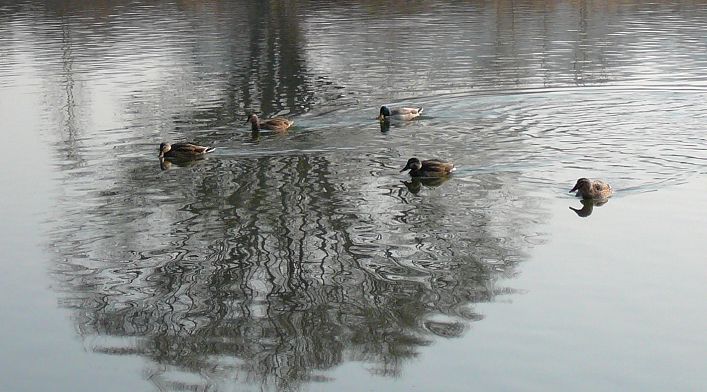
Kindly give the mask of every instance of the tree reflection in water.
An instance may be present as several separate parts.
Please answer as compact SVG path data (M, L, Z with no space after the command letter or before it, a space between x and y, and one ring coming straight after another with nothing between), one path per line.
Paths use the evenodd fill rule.
M224 6L214 26L229 26L211 59L196 67L202 48L193 43L194 56L172 58L185 74L120 92L130 103L126 122L140 123L142 127L116 126L114 134L84 132L80 143L73 143L75 132L60 135L57 157L72 161L60 167L65 194L59 200L50 230L50 245L59 260L53 268L64 307L71 309L75 325L94 351L118 355L138 355L152 360L146 377L159 386L166 383L185 390L192 387L185 381L174 381L170 372L188 372L208 380L235 379L268 387L296 388L305 381L327 380L323 372L347 361L361 361L374 365L373 373L397 377L405 362L437 338L461 337L470 322L481 318L472 306L513 290L496 287L498 276L509 276L531 241L529 229L541 213L516 194L516 173L507 172L481 176L473 183L452 179L446 184L401 183L399 177L387 177L386 170L400 164L378 146L374 153L338 152L272 154L267 148L247 158L216 154L196 164L162 171L156 160L121 160L132 152L111 149L112 141L130 148L155 116L191 140L196 124L242 124L244 108L258 108L265 114L308 113L321 103L336 115L340 89L328 81L329 75L314 75L305 60L301 27L290 15L298 13L296 2L273 2L270 7L258 7L259 2L238 2ZM199 141L217 146L246 145L229 126L228 132L201 132ZM208 82L199 90L202 73L216 75L228 68L219 96ZM199 41L176 27L164 40L172 46ZM74 108L74 83L66 81L59 94L67 99L55 107ZM321 148L314 133L295 135L300 146ZM111 23L96 23L93 33L114 38ZM97 58L104 58L115 49L84 45ZM165 15L134 12L146 25ZM252 139L267 145L269 135L252 135ZM195 37L222 34L217 31L197 31ZM229 24L246 16L258 23ZM71 63L73 53L65 49L64 62ZM193 108L192 101L206 101L203 107ZM423 185L431 190L417 195ZM66 33L67 49L73 36Z
M96 196L97 207L90 212L67 209L56 232L63 234L52 244L63 259L56 274L65 292L63 305L73 309L82 336L118 337L118 341L97 342L93 350L115 354L139 354L162 364L201 374L216 372L282 388L320 377L317 373L352 359L375 364L375 372L391 377L400 373L402 364L436 336L451 338L462 335L469 321L480 319L472 304L492 300L495 295L509 291L495 286L499 274L511 273L522 252L516 233L500 238L491 231L515 225L493 223L488 205L464 205L462 210L445 201L412 196L398 180L382 186L367 187L379 177L340 180L338 163L325 156L282 156L233 161L210 159L197 166L160 173L145 177L143 167L133 171L127 183Z

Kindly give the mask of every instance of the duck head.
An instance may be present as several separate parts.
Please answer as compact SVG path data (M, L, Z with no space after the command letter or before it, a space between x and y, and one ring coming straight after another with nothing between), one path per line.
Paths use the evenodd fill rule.
M164 158L164 154L171 150L171 145L168 143L161 143L159 149L159 158Z
M420 160L416 158L410 158L407 162L406 166L402 169L399 171L402 172L408 170L417 171L421 170L422 166L422 164Z
M260 129L260 125L258 116L255 113L251 113L248 117L246 121L246 123L250 123L251 125L251 129L254 131L259 131Z
M381 106L378 118L381 121L385 120L386 117L390 117L391 115L390 109L388 107L384 106Z
M251 113L247 118L246 123L257 124L258 124L259 120L257 115L255 113Z
M569 192L570 193L578 191L579 192L588 192L591 190L592 184L590 180L586 178L580 178Z

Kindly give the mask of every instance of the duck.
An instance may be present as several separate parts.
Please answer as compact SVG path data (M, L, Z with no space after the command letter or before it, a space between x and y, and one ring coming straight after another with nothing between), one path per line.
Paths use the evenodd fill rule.
M399 171L402 172L410 169L409 174L413 177L439 177L446 176L456 170L453 163L444 161L437 159L433 159L421 161L417 158L410 158L404 168Z
M597 200L604 200L613 195L613 191L610 185L601 180L593 180L586 178L579 178L573 188L568 192L576 192L576 196L580 196L584 199Z
M283 117L277 117L268 119L260 120L256 114L253 113L248 116L246 123L250 122L252 131L255 132L259 131L262 129L271 130L279 132L283 132L287 130L294 125L294 121L287 119Z
M159 158L162 159L166 158L189 159L199 158L206 154L215 150L215 147L203 146L190 143L161 143L159 149Z
M389 108L386 106L381 106L378 118L381 121L388 121L392 120L405 121L413 120L421 115L423 111L423 107L411 108L412 107Z

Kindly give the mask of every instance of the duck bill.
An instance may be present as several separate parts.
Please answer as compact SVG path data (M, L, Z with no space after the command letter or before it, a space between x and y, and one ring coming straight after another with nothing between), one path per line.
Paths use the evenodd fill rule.
M569 192L570 193L574 192L578 190L579 186L577 183Z
M402 169L401 168L400 172L403 172L410 169L410 167L411 166L407 165Z
M377 118L379 121L383 121L385 120L385 116L383 116L382 114L377 117Z

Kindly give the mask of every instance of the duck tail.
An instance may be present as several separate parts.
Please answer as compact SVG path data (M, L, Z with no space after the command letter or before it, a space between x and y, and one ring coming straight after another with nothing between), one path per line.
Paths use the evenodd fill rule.
M418 110L418 114L422 114L422 113L424 109L423 107L418 107L417 110Z
M215 147L207 147L205 151L204 152L204 153L208 153L212 152L217 148Z

